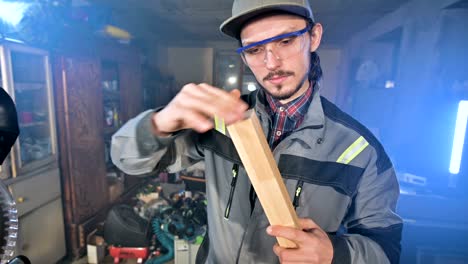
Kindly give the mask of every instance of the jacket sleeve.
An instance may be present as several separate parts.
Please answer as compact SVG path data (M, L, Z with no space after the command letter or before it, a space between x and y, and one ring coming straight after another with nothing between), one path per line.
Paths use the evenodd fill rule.
M112 136L111 151L111 158L113 163L120 169L126 173L132 175L141 175L149 173L156 169L164 169L169 172L173 173L184 169L194 164L202 159L202 152L198 150L195 143L196 139L196 133L188 130L178 132L169 137L157 137L152 133L151 122L151 117L154 112L153 110L149 110L140 114L126 123Z
M363 174L344 222L344 234L330 236L335 252L333 263L389 263L394 264L399 263L401 248L402 219L395 213L399 192L399 187L395 173L392 165L386 154L382 151L381 156L373 155L368 165Z

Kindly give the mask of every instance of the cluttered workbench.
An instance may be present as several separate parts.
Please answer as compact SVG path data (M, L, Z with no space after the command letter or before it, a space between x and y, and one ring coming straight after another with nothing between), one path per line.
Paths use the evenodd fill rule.
M196 188L190 188L182 181L180 176L174 177L168 177L166 173L161 173L157 176L153 177L143 186L137 192L131 204L125 203L117 204L110 210L102 227L95 232L92 237L88 237L88 263L101 263L106 255L110 255L115 263L131 260L141 263L155 264L160 263L195 263L196 254L205 234L207 221L206 212L206 199L203 192Z

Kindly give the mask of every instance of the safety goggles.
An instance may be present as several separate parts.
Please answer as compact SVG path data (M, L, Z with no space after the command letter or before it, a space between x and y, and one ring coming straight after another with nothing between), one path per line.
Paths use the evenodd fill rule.
M272 52L277 60L284 60L298 53L303 50L305 43L304 33L308 32L313 27L309 24L307 27L301 30L283 34L270 38L253 43L243 47L241 47L236 50L242 57L245 63L250 66L259 66L265 64L267 60L267 53Z

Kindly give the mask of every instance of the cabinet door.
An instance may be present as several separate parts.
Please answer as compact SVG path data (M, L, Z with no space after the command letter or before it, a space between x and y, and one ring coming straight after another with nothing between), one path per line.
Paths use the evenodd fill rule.
M143 103L143 99L141 67L139 63L121 63L119 66L120 83L120 87L122 96L122 115L123 123L134 117L140 113L144 110Z
M58 57L56 64L56 71L57 117L60 133L59 143L62 156L60 161L64 184L64 189L66 200L67 222L72 223L80 223L96 213L107 204L108 197L104 150L104 141L102 135L103 122L101 82L101 66L99 60L86 57Z
M35 171L39 168L52 163L56 162L56 140L55 129L54 102L51 83L51 73L49 63L48 53L44 51L19 45L9 45L3 47L3 56L2 63L5 67L3 70L3 82L15 102L17 110L20 129L20 134L11 156L12 170L13 177Z
M0 45L0 89L4 90L11 95L11 92L7 88L8 84L7 77L8 73L6 69L7 67L6 55L5 57L6 52L5 47ZM5 180L11 178L11 159L10 155L8 155L0 166L0 180Z
M51 201L61 197L61 191L59 169L57 168L45 170L32 177L21 177L21 181L15 182L9 186L12 194L16 201L18 213L20 217L36 209L40 210L40 208Z
M61 259L66 254L64 228L62 210L62 200L59 198L34 211L19 218L20 227L18 248L17 252L28 257L31 261L31 263L55 263Z

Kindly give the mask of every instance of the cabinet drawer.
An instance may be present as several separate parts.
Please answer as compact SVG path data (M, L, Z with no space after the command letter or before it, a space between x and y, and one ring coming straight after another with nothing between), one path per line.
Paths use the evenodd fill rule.
M66 254L64 229L62 209L62 202L61 197L44 205L40 208L30 213L19 218L19 238L17 248L17 254L21 254L26 256L30 259L32 263L44 264L49 263L55 263L59 260Z
M35 176L17 182L11 185L12 194L16 202L19 216L21 216L61 196L61 188L59 172L58 168L45 171Z

